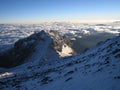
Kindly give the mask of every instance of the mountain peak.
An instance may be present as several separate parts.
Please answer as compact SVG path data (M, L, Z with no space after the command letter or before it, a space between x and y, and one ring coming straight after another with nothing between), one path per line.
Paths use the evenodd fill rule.
M15 41L14 47L9 50L8 50L5 52L0 54L0 59L1 57L2 62L0 62L0 66L3 67L13 67L17 65L22 64L26 62L30 62L34 60L37 62L41 62L44 59L55 59L60 57L61 56L65 56L70 54L68 53L72 53L73 53L72 49L68 46L64 40L64 38L60 35L53 32L52 34L47 32L47 33L43 30L40 32L36 32L28 37L21 39L16 42ZM64 51L65 47L63 47L65 44L67 47L65 48L69 48L71 50L65 53L62 53L66 55L61 55L61 52ZM70 55L73 55L71 54Z

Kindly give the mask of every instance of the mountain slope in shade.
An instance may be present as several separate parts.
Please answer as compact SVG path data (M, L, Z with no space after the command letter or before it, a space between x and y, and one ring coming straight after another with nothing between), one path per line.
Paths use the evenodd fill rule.
M6 51L2 52L0 52L0 67L13 67L26 62L38 61L40 63L44 62L44 60L52 59L56 59L64 56L68 56L73 54L74 52L70 47L69 45L68 47L68 43L71 42L66 38L62 36L57 33L53 32L49 33L50 32L40 31L42 32L37 32L33 34L26 38L21 39L16 42L15 41L14 47ZM69 51L65 51L67 52L65 53L62 52L66 50L70 50Z
M30 36L26 38L18 40L14 45L14 47L9 50L5 52L0 53L0 59L2 60L0 64L1 65L3 65L3 67L9 67L13 66L26 62L30 61L30 62L34 60L39 61L40 61L41 58L45 58L46 54L48 57L48 58L58 58L59 56L56 51L56 50L51 47L50 45L52 45L53 41L51 37L47 35L44 31L41 31L41 32L33 34ZM47 54L54 54L54 56L53 57L50 55ZM8 61L8 65L7 63ZM55 56L57 57L54 57Z
M23 90L74 90L72 89L79 90L120 90L120 36L119 36L100 44L93 48L88 50L82 54L74 56L62 58L60 59L53 59L46 61L46 60L42 63L34 63L37 61L33 60L32 62L26 63L22 65L15 67L16 68L7 69L6 72L0 74L0 89L7 90L14 90L18 89Z

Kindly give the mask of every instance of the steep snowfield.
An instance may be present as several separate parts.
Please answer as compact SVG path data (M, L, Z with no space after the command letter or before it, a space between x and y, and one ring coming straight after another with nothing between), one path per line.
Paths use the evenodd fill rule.
M62 51L61 52L57 52L59 53L61 57L70 56L72 56L73 52L72 48L65 44L62 46Z
M33 60L33 62L31 62L6 70L0 74L0 89L5 90L74 90L72 89L79 90L120 90L120 36L119 36L100 44L93 48L88 50L82 54L74 56L61 58L62 59L54 59L44 60L44 62L42 63L36 63L35 64L36 60Z

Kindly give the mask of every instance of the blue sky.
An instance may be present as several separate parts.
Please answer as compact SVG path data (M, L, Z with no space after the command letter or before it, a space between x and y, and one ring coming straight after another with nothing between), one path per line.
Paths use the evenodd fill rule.
M90 21L111 20L120 20L120 0L0 0L0 23L37 23L45 21L67 21L80 22L84 21L88 22Z

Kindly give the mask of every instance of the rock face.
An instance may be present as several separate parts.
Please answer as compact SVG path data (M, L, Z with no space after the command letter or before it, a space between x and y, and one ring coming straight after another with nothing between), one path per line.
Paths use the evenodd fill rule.
M25 62L36 60L40 61L49 59L53 59L53 58L55 59L60 57L61 56L67 56L72 55L73 52L71 48L69 47L70 51L69 49L68 54L66 51L66 54L62 55L60 54L62 53L64 48L62 47L66 45L68 49L68 46L67 45L69 40L65 39L66 38L61 36L56 32L51 32L47 33L44 31L40 31L42 32L35 33L28 37L17 41L14 45L14 47L9 50L8 50L5 52L4 53L0 53L0 67L11 67L21 64Z
M57 49L57 51L61 57L74 55L75 53L73 49L71 48L72 46L71 40L65 36L62 36L58 33L60 32L54 31L50 30L52 31L48 32L49 34L53 39L53 47L56 51Z

